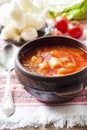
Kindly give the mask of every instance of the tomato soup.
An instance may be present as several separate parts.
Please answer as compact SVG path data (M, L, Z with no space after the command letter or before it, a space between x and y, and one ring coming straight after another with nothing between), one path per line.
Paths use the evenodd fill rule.
M59 46L49 46L37 48L31 51L32 52L27 52L26 54L21 61L22 65L28 70L31 72L33 72L41 75L50 76L64 75L72 73L77 71L81 69L86 66L87 66L87 53L81 49L80 48L67 46L61 45L57 45Z

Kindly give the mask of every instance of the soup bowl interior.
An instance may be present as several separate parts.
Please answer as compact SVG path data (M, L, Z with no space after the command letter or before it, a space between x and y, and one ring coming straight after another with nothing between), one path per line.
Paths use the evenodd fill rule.
M86 66L79 70L75 72L69 74L61 75L57 75L53 76L40 74L33 72L25 68L21 62L24 57L26 57L26 54L29 53L30 53L37 48L37 47L42 48L43 46L48 47L62 45L65 47L69 47L68 46L72 48L73 47L82 49L86 54L87 52L87 48L79 41L75 39L67 37L61 36L48 36L46 37L42 37L27 43L21 47L19 51L18 52L15 63L15 70L17 77L19 81L30 94L34 96L39 100L46 103L58 103L65 102L69 100L83 90L87 83L87 68Z

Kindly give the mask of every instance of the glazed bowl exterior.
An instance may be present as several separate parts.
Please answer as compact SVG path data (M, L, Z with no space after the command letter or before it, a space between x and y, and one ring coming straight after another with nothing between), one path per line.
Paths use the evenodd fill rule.
M47 36L45 37L37 38L37 39L30 42L28 42L21 47L18 52L15 63L15 69L16 75L19 81L30 94L34 96L39 100L46 103L60 103L65 102L76 96L77 94L83 90L87 83L87 67L85 67L82 69L76 72L69 74L61 76L45 76L34 73L31 72L25 69L22 65L20 61L27 51L31 52L33 48L34 49L38 46L40 47L49 45L50 44L58 44L56 45L62 44L65 46L67 45L72 46L76 46L83 49L87 54L87 48L79 41L75 39L63 36Z

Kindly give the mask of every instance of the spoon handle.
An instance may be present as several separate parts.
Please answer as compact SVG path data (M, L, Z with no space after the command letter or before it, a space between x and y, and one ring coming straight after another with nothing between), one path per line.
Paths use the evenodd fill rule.
M14 112L15 111L14 108L14 104L11 91L11 82L10 75L11 71L7 71L7 80L5 88L5 92L3 101L2 108L3 112L7 115L5 116L11 116Z

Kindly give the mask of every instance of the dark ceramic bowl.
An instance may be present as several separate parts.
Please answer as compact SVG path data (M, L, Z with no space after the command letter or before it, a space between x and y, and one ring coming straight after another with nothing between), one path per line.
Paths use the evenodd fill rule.
M30 94L34 96L39 100L46 103L58 103L65 102L76 96L77 94L83 90L87 83L87 67L85 67L82 69L78 71L71 74L69 74L61 76L44 76L34 73L30 72L23 67L20 61L21 59L22 61L22 56L24 56L28 50L30 52L39 45L41 47L45 45L46 46L50 44L58 44L56 45L62 44L65 46L67 45L72 46L76 46L82 48L87 54L87 48L79 41L72 38L61 36L48 36L46 37L42 37L27 43L21 47L17 55L16 59L15 70L17 77L19 81Z

